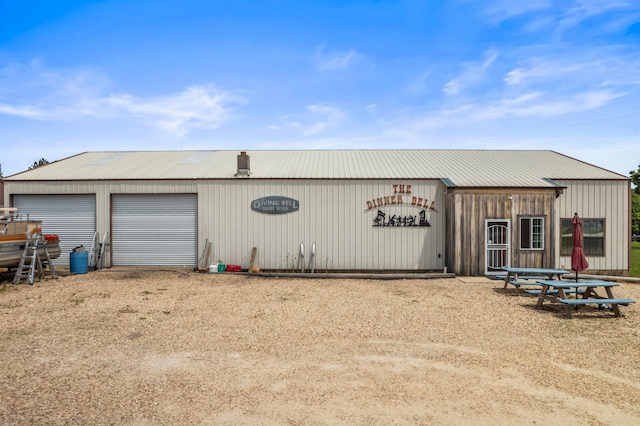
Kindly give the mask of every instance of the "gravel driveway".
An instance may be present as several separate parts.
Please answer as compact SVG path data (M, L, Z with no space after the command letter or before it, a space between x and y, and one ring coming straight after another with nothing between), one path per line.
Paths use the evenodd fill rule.
M481 278L460 278L421 280L310 279L266 278L236 274L200 274L185 270L110 269L27 285L0 284L0 423L16 425L50 424L115 425L296 425L406 425L423 424L506 425L520 424L555 425L640 425L640 317L637 304L621 308L626 317L616 318L609 312L583 308L570 321L554 310L535 310L535 298L502 289L502 283ZM640 285L620 283L615 295L640 300Z

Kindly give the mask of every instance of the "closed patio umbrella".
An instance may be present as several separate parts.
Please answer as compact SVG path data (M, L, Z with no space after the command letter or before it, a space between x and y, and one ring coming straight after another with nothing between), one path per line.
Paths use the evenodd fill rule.
M582 226L582 221L576 212L573 219L572 234L572 238L573 248L571 258L571 266L572 270L576 271L576 283L578 280L578 272L587 269L589 265L582 247L583 243L583 238L581 224Z

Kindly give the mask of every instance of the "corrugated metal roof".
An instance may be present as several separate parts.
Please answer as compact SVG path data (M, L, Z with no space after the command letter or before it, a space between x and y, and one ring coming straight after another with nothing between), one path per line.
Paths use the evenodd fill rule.
M250 158L250 174L248 179L442 179L448 186L467 187L555 187L554 179L621 180L627 177L549 150L285 150L247 151ZM87 152L8 177L6 181L103 180L226 179L234 179L237 171L237 158L239 151L127 151L121 152Z

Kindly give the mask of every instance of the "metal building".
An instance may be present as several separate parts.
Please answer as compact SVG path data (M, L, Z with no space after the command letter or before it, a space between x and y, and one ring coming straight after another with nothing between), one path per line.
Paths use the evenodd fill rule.
M208 243L213 243L209 259L248 268L253 248L258 248L255 264L263 270L278 271L308 270L313 249L314 271L447 271L462 275L497 274L504 265L570 268L571 220L575 211L584 219L584 247L592 272L624 274L630 265L630 178L552 151L482 150L294 150L239 152L230 151L87 152L5 178L4 204L18 207L22 213L44 221L44 232L60 234L63 255L57 261L69 264L68 252L76 245L90 246L94 233L110 234L106 265L123 266L195 266Z

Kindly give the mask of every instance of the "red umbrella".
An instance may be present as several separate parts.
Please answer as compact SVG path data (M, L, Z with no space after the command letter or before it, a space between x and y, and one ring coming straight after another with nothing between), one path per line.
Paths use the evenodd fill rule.
M581 227L582 221L576 212L573 219L572 238L573 247L571 259L571 268L576 271L576 283L578 280L578 272L587 269L589 265L582 247L583 243L583 239Z

